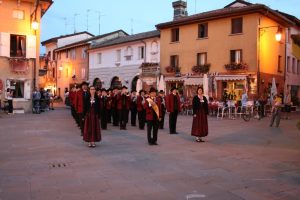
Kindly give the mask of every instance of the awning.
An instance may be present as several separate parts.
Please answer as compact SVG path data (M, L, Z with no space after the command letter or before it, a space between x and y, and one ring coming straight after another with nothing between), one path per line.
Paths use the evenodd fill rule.
M203 78L198 77L196 78L185 78L184 81L184 85L191 85L189 86L196 85L203 85Z
M184 82L184 79L186 78L182 77L165 77L165 81L168 82Z
M247 76L245 75L218 75L220 76L216 76L215 79L216 80L230 81L241 80L247 80Z

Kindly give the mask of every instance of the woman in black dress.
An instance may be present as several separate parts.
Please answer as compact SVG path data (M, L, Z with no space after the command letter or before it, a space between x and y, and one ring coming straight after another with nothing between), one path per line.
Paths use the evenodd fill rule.
M90 92L89 97L85 99L84 106L84 111L85 121L84 126L83 141L88 142L88 146L91 147L96 147L95 142L100 142L101 140L101 136L99 118L99 112L100 114L99 107L100 109L99 99L96 93L96 90L94 86L90 86Z
M204 137L208 135L208 124L207 120L208 110L208 103L207 99L203 94L203 89L202 87L198 87L197 90L197 94L193 99L193 121L191 133L192 136L196 136L196 142L204 142L202 139L202 137Z

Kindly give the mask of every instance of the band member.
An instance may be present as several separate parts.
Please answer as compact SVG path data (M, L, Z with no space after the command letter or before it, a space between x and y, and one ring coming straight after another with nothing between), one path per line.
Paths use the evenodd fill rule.
M101 133L99 121L99 110L100 106L99 103L99 99L96 93L96 90L94 86L90 86L90 94L87 94L87 98L84 99L84 106L83 113L85 117L84 124L84 128L83 141L88 142L88 146L91 147L96 147L95 142L100 142L101 140Z
M108 109L109 99L107 95L107 90L104 88L101 89L100 106L100 111L101 127L104 130L108 129L107 128L107 120L108 114L107 116Z
M117 96L119 95L119 91L117 87L116 86L113 90L112 94L111 99L112 100L111 107L113 122L113 126L119 126L119 118L117 106Z
M72 116L76 122L77 124L77 118L75 112L76 114L75 107L76 103L75 105L76 95L76 86L74 86L71 90L69 94L70 104L71 108L71 112Z
M81 130L81 135L83 135L84 117L83 113L84 99L85 101L88 97L88 83L84 81L81 85L81 89L77 91L76 98L77 105L76 106L77 113L79 125Z
M145 125L146 113L146 112L143 105L144 105L145 101L145 96L144 98L145 92L144 90L140 90L139 92L139 96L137 98L137 108L139 124L139 129L144 130Z
M126 130L126 125L128 121L128 117L130 106L130 96L128 95L127 88L126 86L123 86L121 92L121 94L118 94L116 98L117 98L117 107L119 115L120 129L121 130Z
M111 109L112 99L111 100L112 93L112 89L111 88L107 90L108 92L107 91L108 95L108 99L107 114L107 122L110 123L111 123L112 113Z
M156 96L156 89L152 88L151 88L149 92L150 93L148 98L146 98L146 100L144 104L144 107L146 111L147 131L147 137L149 145L157 145L157 138L159 125L159 121L161 118L161 113L160 109L161 105L160 106L160 101L156 101L158 100Z
M166 109L165 95L163 90L160 90L159 92L159 96L157 98L160 103L161 116L161 120L159 122L159 129L164 129L164 121Z
M131 119L131 124L132 126L136 126L136 122L137 108L137 98L136 91L134 90L132 90L131 95L131 103L130 107Z
M166 101L167 110L169 113L169 124L170 134L177 134L176 130L177 118L178 114L181 110L180 100L179 96L177 92L177 90L175 87L171 89L171 93L167 96Z
M197 91L197 95L194 96L192 106L193 104L193 120L191 134L192 136L196 136L196 142L204 142L202 139L202 137L204 137L208 135L208 123L207 119L208 111L208 102L207 98L203 95L203 89L202 87L198 87Z

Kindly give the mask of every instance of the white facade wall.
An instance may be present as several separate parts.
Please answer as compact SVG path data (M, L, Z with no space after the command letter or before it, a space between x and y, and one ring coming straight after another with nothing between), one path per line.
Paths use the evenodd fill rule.
M297 58L294 54L293 56L292 42L293 44L292 38L288 38L286 42L287 52L287 57L289 56L290 57L289 64L286 63L286 75L285 88L286 90L290 90L291 88L291 86L297 86L298 88L297 96L299 100L300 98L300 66L297 66L299 62L300 58ZM300 31L297 29L292 27L290 30L290 35L299 34L300 34ZM293 58L295 59L296 63L295 62L296 71L293 71ZM286 62L288 62L287 58L286 60ZM288 31L287 34L285 35L288 35Z
M92 83L95 78L99 78L102 82L102 87L107 88L111 88L111 82L114 77L119 77L119 80L121 80L122 84L127 86L130 91L131 89L131 84L134 78L141 73L140 67L142 63L147 62L160 62L160 45L159 38L152 38L150 39L144 40L144 42L139 41L126 43L107 47L96 49L90 52L89 53L89 82ZM139 47L145 46L145 53L144 59L139 59ZM132 50L131 60L126 60L126 53L129 46ZM121 59L119 63L117 60L117 50L121 50ZM101 53L101 63L98 62L98 54Z
M87 39L92 37L92 36L86 33L82 33L82 34L75 35L67 37L61 38L57 40L57 48L59 48L66 45L77 42L83 40Z

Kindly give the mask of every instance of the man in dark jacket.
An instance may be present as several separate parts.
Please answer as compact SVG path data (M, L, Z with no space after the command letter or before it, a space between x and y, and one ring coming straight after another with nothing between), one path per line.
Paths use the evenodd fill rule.
M177 134L176 130L177 118L179 112L181 112L181 105L179 96L176 88L174 86L171 90L171 92L166 98L167 111L169 112L169 124L170 134Z

